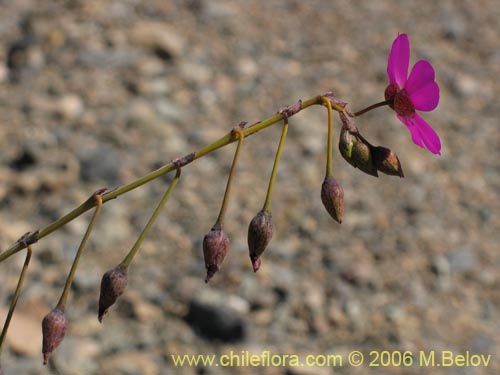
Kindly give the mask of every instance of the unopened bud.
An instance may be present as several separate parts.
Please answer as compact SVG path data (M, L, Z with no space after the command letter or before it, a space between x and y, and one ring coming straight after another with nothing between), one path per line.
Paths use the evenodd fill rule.
M327 176L324 181L322 185L321 194L321 199L324 206L331 217L339 223L342 223L344 211L344 192L342 187L332 176Z
M67 327L67 321L65 315L63 311L56 307L49 313L45 316L42 322L43 346L42 344L43 362L45 366L48 362L50 356L55 349L62 341L65 335Z
M371 150L373 147L360 136L355 135L345 128L342 128L339 140L339 149L344 159L355 167L368 174L373 176L378 177L378 173L372 155Z
M402 178L404 175L400 162L397 156L393 151L389 149L384 147L379 146L377 147L373 147L372 152L374 161L376 166L379 171L384 173L390 175L398 176Z
M220 226L215 226L204 236L203 243L203 251L206 269L207 271L205 282L207 282L219 271L224 259L228 252L230 247L230 241L228 236Z
M119 296L123 294L124 291L127 284L128 278L126 271L121 269L117 265L117 267L111 269L104 273L101 282L100 293L98 307L98 318L99 322L102 322L103 317L108 313L108 309L114 304Z
M248 238L249 254L252 264L254 272L257 272L260 267L261 263L260 257L263 253L272 238L274 231L274 226L271 215L262 210L250 222L248 230Z

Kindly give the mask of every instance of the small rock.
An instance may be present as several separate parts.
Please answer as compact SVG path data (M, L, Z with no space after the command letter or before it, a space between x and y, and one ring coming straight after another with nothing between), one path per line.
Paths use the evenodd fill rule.
M151 50L156 56L163 60L170 60L180 55L184 48L184 40L179 34L176 29L171 28L163 23L152 21L143 21L137 23L131 30L129 34L129 39L132 43Z
M109 145L104 145L90 150L88 149L82 150L79 156L81 165L80 174L81 179L86 182L102 182L108 186L115 186L120 183L119 172L120 161L121 159L118 153Z
M71 120L75 119L81 115L84 111L84 107L83 103L81 99L78 95L72 94L68 94L58 99L54 105L54 111L57 116L65 120Z
M448 254L448 259L451 271L460 272L465 272L472 271L476 264L476 256L472 249L468 247L463 247L455 250Z
M246 335L246 326L245 322L235 310L226 306L215 303L205 302L193 299L190 304L188 313L184 320L198 333L208 339L214 340L220 340L224 342L232 342L244 340Z
M12 318L7 337L8 345L13 352L26 356L36 357L37 356L41 356L41 320L34 316L29 315L17 310ZM2 308L0 311L0 316L5 317L7 313L7 309Z
M100 349L100 344L97 340L93 340L86 337L78 337L73 334L66 336L63 342L53 353L56 357L60 373L72 373L87 374L96 373L98 370L98 365L94 359L101 354Z
M374 270L372 266L366 262L355 262L346 269L341 272L341 277L346 281L352 284L357 286L374 287L377 282L377 278Z
M445 12L447 13L441 17L441 23L440 23L443 36L447 39L454 41L461 39L467 34L466 25L463 20L455 15L449 12Z
M8 77L8 71L4 64L0 64L0 83L2 83L6 81Z

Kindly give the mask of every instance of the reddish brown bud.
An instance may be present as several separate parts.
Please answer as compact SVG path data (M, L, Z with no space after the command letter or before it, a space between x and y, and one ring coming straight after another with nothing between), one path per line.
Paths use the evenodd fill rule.
M333 177L327 176L324 181L322 185L321 194L321 199L324 206L331 217L339 223L342 223L344 211L344 192L342 187Z
M262 210L250 222L248 230L248 238L249 254L252 264L254 272L257 272L260 267L261 263L260 257L271 240L274 233L274 226L271 215L266 213Z
M124 291L127 284L128 278L126 270L121 270L118 266L105 272L102 278L101 283L99 301L98 306L98 318L99 322L102 322L102 318L108 313L108 309L115 303L117 299Z
M224 259L228 252L230 247L230 243L229 238L222 228L219 226L215 226L204 236L203 243L203 251L206 269L207 271L205 282L207 282L213 277L215 273L219 271Z
M379 146L377 147L373 147L372 152L375 164L378 170L386 174L391 175L398 176L402 178L404 175L400 162L396 154L392 151L384 147Z
M371 151L373 147L359 135L352 134L349 130L343 127L339 139L339 149L344 159L355 167L368 174L373 176L378 177L378 173L372 155Z
M50 355L61 342L65 336L67 325L67 321L65 315L63 311L56 307L49 313L45 316L42 322L42 328L43 340L42 351L44 360L43 363L45 366L48 362Z

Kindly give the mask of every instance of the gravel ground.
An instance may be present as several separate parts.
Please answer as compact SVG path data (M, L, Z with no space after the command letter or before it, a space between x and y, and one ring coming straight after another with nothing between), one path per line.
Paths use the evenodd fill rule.
M255 122L271 116L282 106L332 90L355 111L383 99L387 55L397 32L408 32L412 46L412 63L423 58L432 62L442 92L438 110L424 115L441 136L443 147L440 158L413 145L407 131L389 108L378 109L359 119L358 126L372 143L388 146L399 155L407 178L370 177L346 164L335 149L334 173L345 189L345 217L341 226L332 221L322 206L319 195L325 164L326 112L317 106L293 117L278 176L272 214L277 229L258 273L254 274L247 255L246 234L249 221L262 206L280 130L278 125L246 139L229 205L226 229L231 238L231 250L220 272L206 286L201 241L218 214L234 147L227 147L186 167L179 185L130 268L127 290L101 326L97 320L96 302L101 275L120 261L134 242L171 178L163 178L106 204L78 270L67 310L69 325L67 335L48 366L42 366L40 321L55 305L88 220L87 214L36 244L25 287L1 357L5 374L230 374L496 374L500 373L499 252L500 134L498 123L500 89L496 78L500 75L499 1L277 1L172 1L58 1L10 0L0 2L0 248L5 249L27 231L44 227L82 202L97 188L121 186L178 157L216 140L241 121ZM267 350L274 354L340 354L345 359L341 367L174 367L170 354L196 354L261 353ZM421 368L415 359L414 366L368 367L370 350L425 352L449 350L456 354L492 354L489 366ZM0 265L0 316L4 316L25 257L20 253ZM345 360L352 349L366 353L365 365L351 368Z

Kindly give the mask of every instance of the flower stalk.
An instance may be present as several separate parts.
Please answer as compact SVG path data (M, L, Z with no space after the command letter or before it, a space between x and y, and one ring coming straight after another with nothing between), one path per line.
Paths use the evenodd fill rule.
M359 111L354 113L354 117L358 117L374 109L384 106L389 105L389 106L393 104L393 100L391 99L387 100L385 100L374 104L367 107Z
M269 183L263 208L264 213L270 216L271 212L271 207L272 199L275 183L278 166L281 156L283 150L283 146L287 135L289 125L288 122L288 117L285 117L281 135L280 138L273 166Z
M180 178L181 172L181 168L179 167L173 180L166 191L148 222L140 234L138 238L131 249L127 255L123 260L118 266L120 270L125 272L129 266L133 259L137 253L143 241L153 225L162 209L170 197ZM179 163L178 159L173 161L174 164Z
M332 104L330 100L326 97L322 97L321 100L326 105L328 113L328 129L327 152L326 176L329 177L333 176L333 129L332 108Z
M234 176L236 168L244 138L244 133L238 126L231 131L231 135L238 140L238 144L234 155L233 160L228 178L224 195L223 200L219 214L214 227L223 227L224 223L225 214L226 214L229 197Z
M0 338L0 354L1 356L4 341L15 309L19 298L20 294L25 278L28 267L31 259L32 253L32 246L28 244L27 249L26 256L19 278L14 294L13 298L9 307L9 310L1 333Z
M103 203L102 195L107 189L100 189L93 194L92 199L96 204L96 208L85 233L82 239L72 264L72 266L68 275L65 286L62 293L57 305L57 308L63 312L65 311L65 309L69 293L78 265L80 259L89 237L94 227L101 210Z

